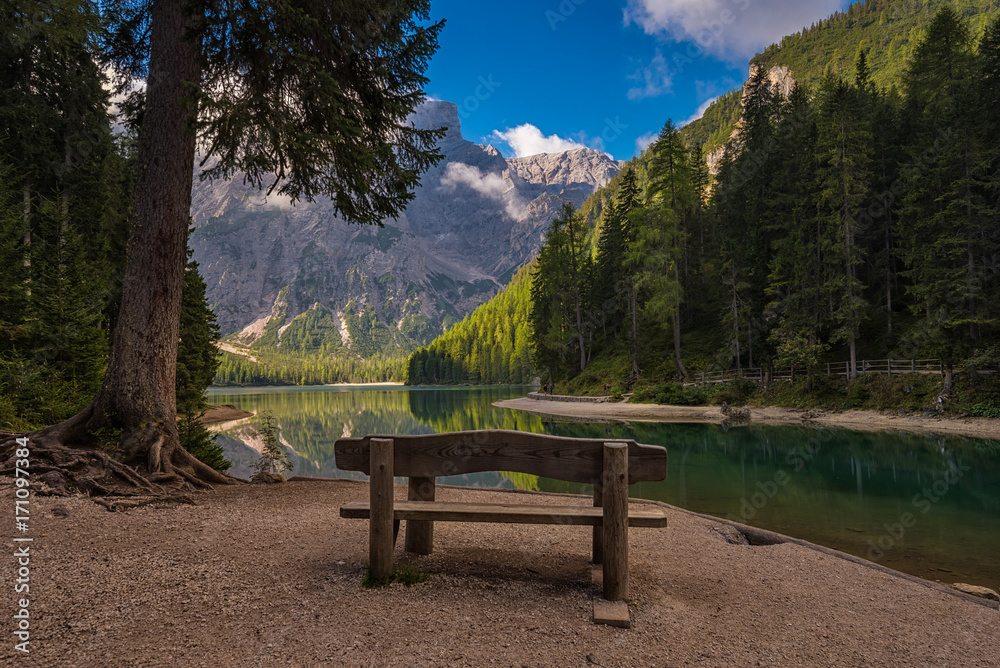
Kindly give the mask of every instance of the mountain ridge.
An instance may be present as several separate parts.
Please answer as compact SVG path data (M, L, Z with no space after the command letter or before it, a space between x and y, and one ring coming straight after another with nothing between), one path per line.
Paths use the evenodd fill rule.
M412 202L397 219L383 221L383 227L347 226L327 199L295 204L279 196L265 197L236 178L226 181L196 182L192 196L192 232L190 245L207 284L207 294L223 332L234 344L305 354L318 349L364 357L407 350L425 344L499 291L516 271L536 254L545 228L566 200L578 206L598 187L617 173L619 164L601 152L586 148L555 154L506 159L494 148L464 140L456 104L427 100L408 120L417 127L448 129L438 145L445 158L423 175ZM314 341L314 349L292 349L285 339L289 331L297 341Z

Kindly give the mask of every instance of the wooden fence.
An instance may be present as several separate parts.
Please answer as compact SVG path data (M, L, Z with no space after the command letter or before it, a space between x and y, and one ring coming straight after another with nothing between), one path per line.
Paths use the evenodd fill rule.
M895 374L910 373L939 374L942 370L942 364L940 359L914 360L904 360L885 359L881 360L860 360L856 362L857 373ZM762 383L767 375L763 368L747 368L722 371L706 371L692 373L685 385L716 384L741 379ZM770 380L793 380L806 375L808 370L803 367L797 368L775 368ZM820 370L825 371L828 376L848 376L850 362L831 362L819 365Z

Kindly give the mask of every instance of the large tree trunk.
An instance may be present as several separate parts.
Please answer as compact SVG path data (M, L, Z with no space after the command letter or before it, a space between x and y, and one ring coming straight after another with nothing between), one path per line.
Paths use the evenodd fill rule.
M191 22L185 14L186 0L156 0L153 5L150 71L140 144L134 209L135 223L129 244L122 302L110 363L97 403L124 425L137 425L150 419L172 423L176 416L174 389L179 330L179 318L194 159L195 137L189 126L196 110L193 103L185 100L185 82L198 82L197 46L183 40Z
M123 297L108 369L97 397L86 409L69 420L30 435L36 451L51 460L46 468L63 476L47 479L53 487L83 488L90 493L115 494L114 483L124 482L153 495L167 492L159 483L202 484L234 481L198 461L179 445L176 423L175 377L181 300L195 148L192 124L197 105L186 85L199 82L199 43L189 38L197 19L186 0L155 0L152 5L151 52L144 114L140 141L133 227L128 246ZM0 458L7 454L7 443L2 444ZM146 480L134 472L147 472Z

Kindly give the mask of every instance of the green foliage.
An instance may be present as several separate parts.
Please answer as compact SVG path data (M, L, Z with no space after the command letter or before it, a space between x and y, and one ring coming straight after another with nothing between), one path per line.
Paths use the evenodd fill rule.
M180 338L178 346L176 382L175 388L178 414L178 432L181 445L204 463L221 472L228 470L232 465L224 456L223 448L216 443L216 435L210 432L200 421L207 407L205 391L212 382L219 366L220 352L215 344L219 339L219 332L214 314L207 302L205 294L206 286L198 271L198 264L191 259L188 251L189 260L185 269L180 320Z
M68 418L85 406L100 387L116 317L131 197L130 138L113 139L106 112L108 101L92 38L99 28L93 4L66 1L40 2L28 1L0 7L6 37L0 43L0 90L0 121L6 131L0 135L0 287L0 394L0 429L28 430Z
M226 459L224 448L216 442L216 435L209 431L201 422L198 416L190 414L183 414L178 421L178 430L180 441L184 448L201 461L216 470L225 473L232 466L232 462Z
M1000 418L1000 402L993 400L976 403L970 408L969 413L971 417Z
M351 304L348 305L344 316L351 341L352 350L366 358L373 358L388 347L392 339L392 335L388 327L379 320L373 306L365 305L359 310Z
M254 5L204 3L198 7L199 48L195 51L200 79L192 85L199 109L195 130L210 154L218 158L206 172L206 176L229 178L240 172L251 186L268 187L295 200L328 195L342 218L359 223L380 225L385 218L395 218L412 198L422 172L442 158L434 146L445 130L418 130L404 121L424 97L425 71L444 22L429 22L429 0L409 0L405 2L370 2L365 12L345 3L294 3ZM105 54L118 71L136 77L145 77L158 53L150 54L151 5L148 1L119 0L102 5L106 15ZM144 105L139 93L125 106L139 117ZM170 59L172 45L167 37L162 54ZM164 69L185 65L164 61Z
M214 383L221 386L256 386L319 385L342 383L403 382L406 363L406 358L377 356L370 359L363 359L356 356L318 358L318 357L303 358L299 356L254 352L252 356L223 352L221 360Z
M707 404L707 393L699 386L687 386L677 383L664 383L656 386L637 389L631 400L634 403L651 403L667 405L693 406Z
M315 305L312 309L296 317L281 334L280 348L283 353L292 353L302 356L319 355L323 356L333 354L341 348L342 340L338 325L334 321L330 312Z

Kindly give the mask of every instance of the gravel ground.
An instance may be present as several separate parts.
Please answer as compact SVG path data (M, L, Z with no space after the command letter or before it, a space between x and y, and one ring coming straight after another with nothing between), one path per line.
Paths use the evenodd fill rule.
M26 657L15 651L10 613L6 613L0 664L43 666L482 666L766 666L821 665L997 666L1000 637L1000 612L929 584L900 577L828 550L797 543L763 546L731 545L732 529L721 522L669 507L669 528L630 530L632 631L596 625L591 621L593 588L589 577L590 529L586 527L437 523L433 556L406 557L400 539L395 557L431 574L427 582L366 591L360 585L367 557L367 521L340 519L339 504L368 495L366 482L338 481L233 486L195 495L197 506L149 507L113 514L83 498L33 497L31 501L31 652ZM439 487L438 499L487 502L527 500L517 493ZM9 555L2 566L4 590L13 592L15 561ZM14 489L7 479L0 486L4 511L13 514ZM567 499L535 494L533 503L565 503ZM8 611L17 597L7 594Z

